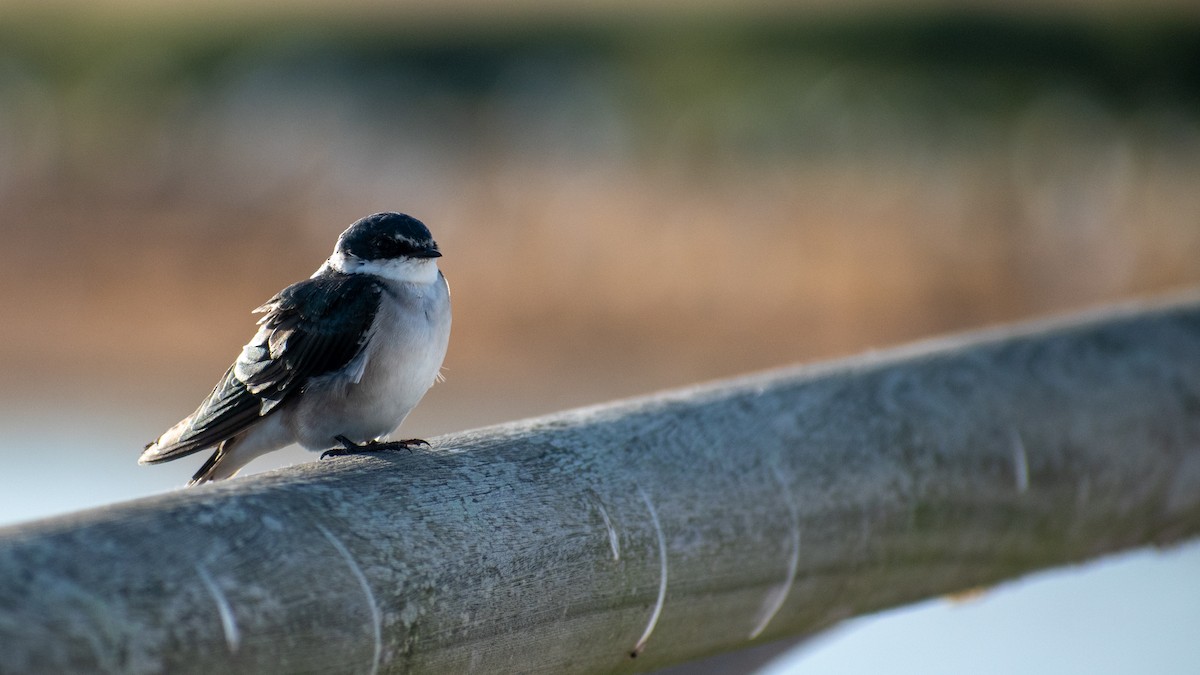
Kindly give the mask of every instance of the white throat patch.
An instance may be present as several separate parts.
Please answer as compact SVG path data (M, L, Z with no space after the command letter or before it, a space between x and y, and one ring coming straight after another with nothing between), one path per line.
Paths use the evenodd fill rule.
M438 269L435 258L400 258L382 261L366 261L346 255L338 250L329 258L325 265L338 272L349 274L371 274L397 282L419 284L431 284L438 278Z

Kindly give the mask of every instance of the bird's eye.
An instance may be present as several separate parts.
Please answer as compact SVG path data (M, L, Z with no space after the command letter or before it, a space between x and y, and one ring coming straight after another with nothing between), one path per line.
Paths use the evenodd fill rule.
M376 248L380 258L395 258L412 254L416 250L412 244L407 240L388 237L382 237L376 241Z

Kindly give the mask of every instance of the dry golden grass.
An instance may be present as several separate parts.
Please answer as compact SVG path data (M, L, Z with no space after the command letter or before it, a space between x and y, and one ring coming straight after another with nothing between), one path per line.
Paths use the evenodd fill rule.
M465 424L872 348L929 335L1111 300L1200 281L1200 202L1192 188L1200 177L1197 162L1169 160L1144 147L1121 164L1120 185L1101 195L1070 189L1091 167L1026 186L1014 179L1008 155L992 151L916 165L865 163L714 168L699 178L669 169L514 159L465 163L444 176L449 185L432 197L383 204L331 179L252 205L183 195L122 200L101 194L31 192L9 201L19 225L10 232L2 277L8 311L20 319L0 325L0 354L9 373L33 386L81 379L160 393L172 401L197 398L253 330L249 310L285 284L303 278L322 261L340 228L371 209L409 209L428 222L447 252L442 264L452 284L456 315L446 383L436 395L470 409ZM307 189L324 195L319 207L304 196Z

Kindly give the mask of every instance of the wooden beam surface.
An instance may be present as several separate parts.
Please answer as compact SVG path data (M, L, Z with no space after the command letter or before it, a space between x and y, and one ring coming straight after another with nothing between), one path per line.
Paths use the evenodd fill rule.
M0 673L223 673L610 673L658 668L772 639L812 634L847 618L1133 547L1177 541L1200 533L1200 298L1191 296L941 340L826 364L792 368L442 437L428 451L390 452L329 460L0 530Z

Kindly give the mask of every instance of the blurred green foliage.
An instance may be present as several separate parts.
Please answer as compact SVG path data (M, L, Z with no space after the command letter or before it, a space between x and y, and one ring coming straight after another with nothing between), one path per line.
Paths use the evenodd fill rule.
M9 16L0 26L0 61L19 68L52 87L65 88L117 68L140 96L184 84L205 87L248 60L283 71L315 68L376 87L387 74L403 74L406 83L442 87L464 96L484 96L502 85L511 65L527 61L547 61L575 69L604 64L619 68L639 90L663 93L665 103L696 82L718 87L781 73L802 74L810 63L852 65L870 70L926 72L942 81L944 91L979 103L980 82L988 82L987 103L1021 105L1034 90L1072 85L1117 108L1164 102L1200 106L1200 20L1148 15L1104 19L1033 16L971 12L888 12L836 17L682 19L673 21L662 18L476 22L451 23L296 15L192 18L154 17L100 21L89 15L73 16L31 11ZM684 63L692 73L672 66Z

